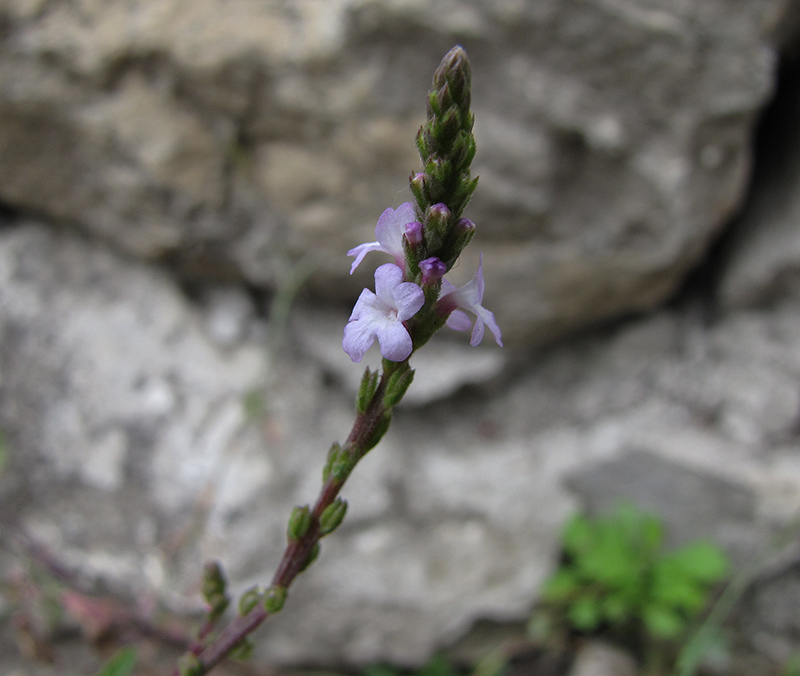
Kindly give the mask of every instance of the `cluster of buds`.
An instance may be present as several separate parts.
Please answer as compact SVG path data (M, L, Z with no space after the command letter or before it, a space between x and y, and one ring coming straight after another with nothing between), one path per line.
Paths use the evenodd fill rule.
M354 362L359 362L376 339L383 357L391 362L403 362L445 324L458 331L472 328L471 345L477 345L482 340L485 327L489 328L498 344L502 345L501 333L492 313L482 306L484 287L482 261L473 279L458 289L444 278L475 233L475 223L461 216L478 184L470 175L470 166L476 150L470 106L471 71L466 52L457 45L448 52L435 72L427 103L427 119L418 132L416 141L425 171L411 174L410 187L415 200L383 211L375 228L376 241L359 245L347 253L355 258L351 268L351 275L369 251L379 251L393 256L394 262L380 266L375 273L375 292L365 288L357 301L344 332L343 347ZM474 325L463 309L475 315Z

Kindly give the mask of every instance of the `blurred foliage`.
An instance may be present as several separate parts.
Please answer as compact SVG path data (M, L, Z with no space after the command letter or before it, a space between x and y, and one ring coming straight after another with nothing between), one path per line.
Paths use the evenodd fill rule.
M105 663L95 676L131 676L136 666L137 658L137 652L135 648L129 646L120 649Z
M561 565L545 582L542 589L542 604L530 620L529 632L533 639L545 639L559 631L604 635L629 645L648 663L657 663L650 673L662 673L666 647L675 648L687 638L711 603L715 587L727 577L729 570L728 558L719 547L709 542L694 542L672 551L665 551L663 525L658 517L643 512L631 505L622 505L611 515L594 519L579 514L569 520L562 532L563 560ZM701 649L719 648L717 640L698 645Z

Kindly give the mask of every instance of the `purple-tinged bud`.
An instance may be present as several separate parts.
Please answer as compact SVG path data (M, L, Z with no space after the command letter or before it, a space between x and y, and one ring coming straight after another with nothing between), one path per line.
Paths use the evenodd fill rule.
M455 223L455 228L456 236L460 238L466 235L471 235L476 230L476 225L469 219L465 218L461 218Z
M455 234L454 245L455 252L459 255L470 242L475 234L476 228L475 224L470 220L466 218L460 218L455 224L453 229Z
M437 226L442 225L442 226L446 225L450 218L451 214L450 210L444 203L438 203L431 206L428 211L428 223Z
M446 265L437 257L430 257L420 262L419 266L422 273L422 278L423 284L429 285L436 282L442 278L446 271Z
M423 206L429 202L428 195L429 178L426 173L413 173L413 171L409 180L411 190L419 205ZM424 149L420 148L420 152L422 155Z
M423 243L423 225L419 222L415 221L405 224L405 236L410 246L415 249Z
M448 238L451 219L451 213L448 207L442 203L438 203L429 207L426 211L425 217L426 221L424 234L428 252L433 253L440 253L440 249L442 245Z

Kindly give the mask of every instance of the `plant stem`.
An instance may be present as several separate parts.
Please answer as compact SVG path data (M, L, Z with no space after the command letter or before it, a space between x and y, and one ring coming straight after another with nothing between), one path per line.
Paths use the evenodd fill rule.
M411 175L410 187L416 201L416 213L424 227L423 242L416 250L408 249L406 253L407 281L420 282L422 275L420 266L424 259L436 257L450 269L474 233L474 224L460 218L476 187L477 179L470 178L470 165L475 154L475 140L472 132L473 118L470 108L471 67L466 52L457 45L445 55L435 72L427 101L427 118L417 134L417 145L425 172ZM323 478L323 486L310 515L301 508L290 518L289 541L273 578L271 589L287 590L294 580L313 560L319 540L335 526L322 530L320 520L325 510L333 505L348 476L357 463L380 439L388 428L392 409L402 398L413 377L407 361L393 362L384 358L380 381L375 383L374 375L367 371L357 401L357 416L348 438L341 448L333 446ZM176 668L172 676L203 676L231 652L271 614L261 601L250 611L235 620L214 640L203 649L199 640L187 651L184 668ZM405 323L415 350L425 343L446 321L435 309L442 282L427 285L425 304L416 317Z
M315 546L322 537L319 525L320 517L325 509L332 504L340 492L351 470L368 451L374 434L389 411L382 403L390 373L395 364L389 368L385 365L372 400L363 413L358 414L342 450L347 453L351 461L346 476L338 477L331 475L325 480L311 513L311 526L305 534L296 540L290 540L272 579L272 585L288 589L298 574L306 568ZM247 614L237 618L208 646L204 647L197 642L188 651L199 659L191 676L202 676L218 664L250 634L258 628L270 614L260 603ZM176 667L171 676L180 676L180 671Z

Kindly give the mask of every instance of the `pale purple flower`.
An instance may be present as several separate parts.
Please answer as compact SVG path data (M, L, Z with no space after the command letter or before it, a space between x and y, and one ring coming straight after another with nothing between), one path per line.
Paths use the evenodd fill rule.
M343 348L354 362L359 362L377 337L383 357L392 361L402 361L409 357L413 349L412 339L403 322L417 313L424 303L424 293L419 286L411 282L404 282L402 269L394 264L384 264L375 270L375 293L365 288L358 299L344 331Z
M490 329L498 345L502 346L501 332L495 320L493 313L482 306L485 285L482 273L482 255L481 253L479 267L472 280L461 287L457 288L445 279L442 280L441 294L437 306L443 312L450 312L446 323L448 327L461 331L472 329L470 344L475 347L482 341L485 327ZM465 313L457 309L459 307L476 315L475 323L473 328L472 322Z
M375 230L377 241L362 244L348 251L347 256L356 256L352 264L350 274L354 272L369 251L381 251L394 257L396 263L401 269L405 269L405 253L403 247L403 237L406 231L405 225L415 221L414 206L410 201L400 205L397 209L387 208L379 218Z

